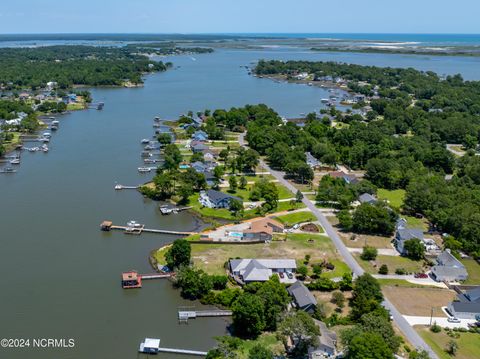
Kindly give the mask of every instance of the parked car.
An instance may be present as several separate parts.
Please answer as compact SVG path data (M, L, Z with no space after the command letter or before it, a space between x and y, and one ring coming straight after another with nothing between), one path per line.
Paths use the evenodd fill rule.
M414 278L428 278L428 275L424 273L416 273L414 276Z
M289 272L287 272L287 275L289 279L293 279L293 273Z
M459 319L455 317L449 317L447 320L448 322L453 323L461 323L460 319Z
M280 272L279 275L281 279L282 277L282 280L285 276L283 272Z

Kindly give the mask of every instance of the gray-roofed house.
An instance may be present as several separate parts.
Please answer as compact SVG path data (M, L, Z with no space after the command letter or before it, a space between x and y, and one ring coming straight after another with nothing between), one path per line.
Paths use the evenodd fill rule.
M223 192L210 189L200 193L199 201L203 206L211 208L230 208L230 202L233 200L237 200L241 202L243 201L239 198Z
M204 145L204 144L197 141L192 141L191 148L191 149L194 153L199 152L203 152L209 149L208 146Z
M314 313L317 303L317 301L313 295L305 285L302 282L298 281L287 288L288 292L292 297L296 306L297 307L309 313Z
M377 202L377 199L372 195L368 193L364 193L360 195L358 199L360 203L364 203L373 204Z
M468 273L464 265L457 259L452 255L449 249L447 249L438 256L436 260L437 264L431 268L431 273L435 280L440 281L445 281L449 282L458 281L465 281L468 277Z
M463 319L480 320L480 302L466 302L454 301L449 303L448 307L448 311L455 317L459 319Z
M423 242L424 240L423 230L418 228L408 228L407 223L405 219L398 219L396 226L396 230L394 242L395 246L400 254L405 255L407 254L404 248L405 241L416 238Z
M207 166L203 163L199 161L198 161L191 163L190 167L194 169L196 172L201 173L205 172L207 170Z
M236 277L245 283L254 282L260 282L267 281L275 273L294 273L296 269L296 261L293 259L233 259L229 261L230 272L235 277Z
M314 347L310 347L308 350L308 355L309 359L315 359L334 358L337 353L336 349L337 337L335 332L329 330L326 325L322 322L314 319L315 324L317 325L320 331L320 335L318 338L319 342L318 346Z

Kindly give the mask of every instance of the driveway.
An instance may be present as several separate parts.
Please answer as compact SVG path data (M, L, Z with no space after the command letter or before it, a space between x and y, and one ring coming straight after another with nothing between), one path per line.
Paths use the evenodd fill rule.
M443 328L447 327L450 328L463 328L468 329L468 324L476 322L474 321L476 320L461 319L461 323L452 323L448 322L448 318L442 317L433 317L431 322L431 316L403 316L408 323L412 326L417 325L430 325L430 322L433 323L435 322Z
M362 275L364 271L360 265L358 264L341 239L334 228L322 213L308 198L304 197L302 201L311 212L315 215L327 234L332 240L336 247L339 254L341 255L345 262L356 276ZM382 304L389 311L396 324L408 340L414 347L426 349L432 359L440 359L430 347L411 326L408 322L388 299L385 299ZM284 179L284 173L272 169L262 160L260 160L260 165L268 171L283 185L293 193L297 193L297 190L291 183ZM244 133L239 136L239 142L242 147L247 147L244 137L246 133Z

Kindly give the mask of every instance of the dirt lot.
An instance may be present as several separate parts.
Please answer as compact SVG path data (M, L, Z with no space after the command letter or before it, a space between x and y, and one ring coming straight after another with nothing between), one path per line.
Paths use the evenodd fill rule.
M434 316L443 317L447 317L441 309L442 306L445 306L456 297L455 292L451 290L435 288L413 288L389 286L386 286L382 288L384 294L397 308L401 314L415 316L430 316L432 307L434 308Z

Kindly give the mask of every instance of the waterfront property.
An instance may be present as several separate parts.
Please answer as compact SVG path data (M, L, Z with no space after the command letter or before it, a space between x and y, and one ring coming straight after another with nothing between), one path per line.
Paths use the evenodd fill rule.
M284 229L284 225L276 220L267 217L266 218L251 222L250 227L243 232L244 239L250 240L254 240L271 241L274 233L283 233Z
M313 295L305 285L301 281L297 281L289 287L287 289L288 292L293 299L293 302L296 307L307 312L311 314L314 312L317 305L317 301Z
M199 199L200 204L206 207L211 208L230 208L230 204L232 200L236 200L241 202L243 201L239 198L223 192L210 189L202 192L201 191Z
M431 273L435 280L440 281L452 282L457 281L463 281L468 278L468 274L466 269L464 265L452 255L449 249L447 249L437 257L436 262L438 263L432 267Z
M126 272L122 273L122 281L121 281L123 289L141 288L142 286L142 278L138 274L136 271L128 271L130 272Z
M274 274L278 274L281 283L292 283L296 281L294 273L295 273L297 267L295 259L233 259L229 261L230 274L244 283L255 282L263 282L268 280Z

